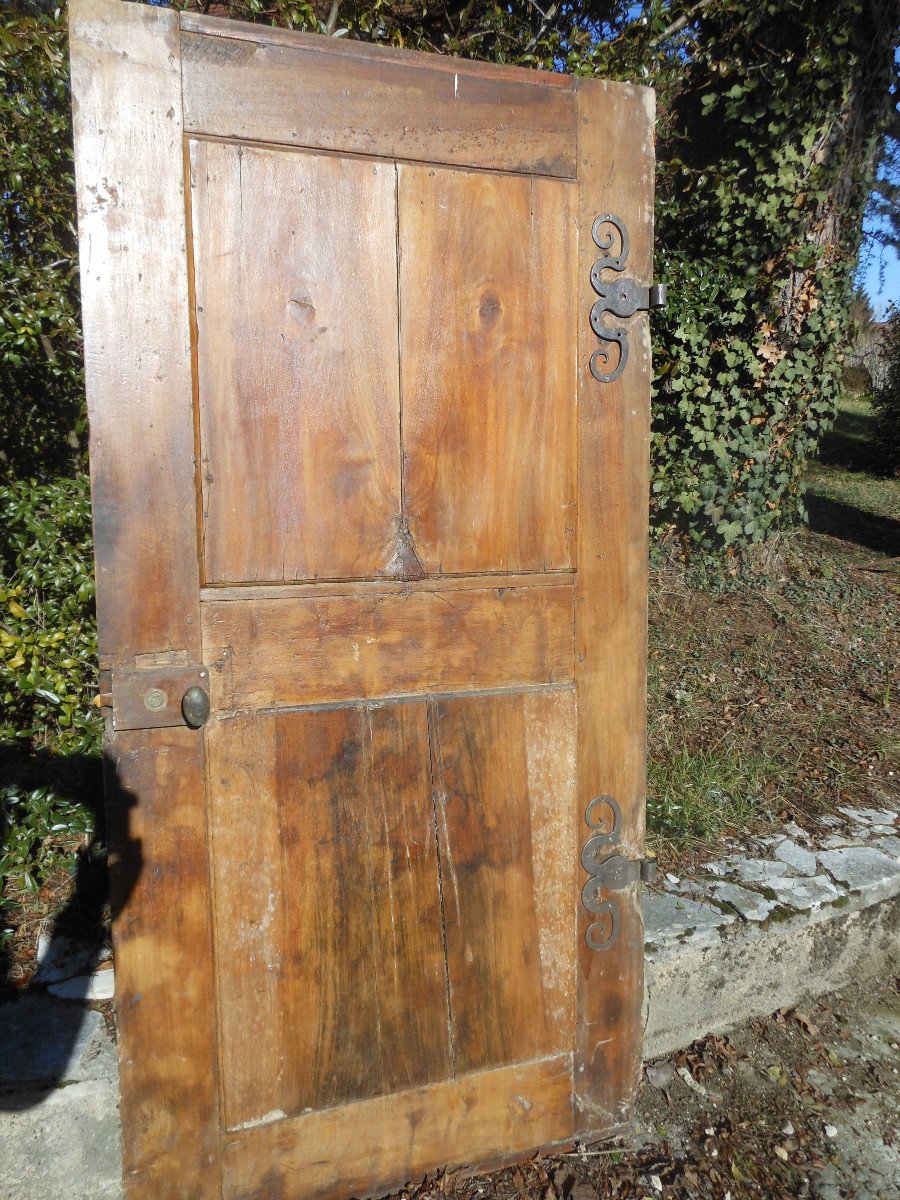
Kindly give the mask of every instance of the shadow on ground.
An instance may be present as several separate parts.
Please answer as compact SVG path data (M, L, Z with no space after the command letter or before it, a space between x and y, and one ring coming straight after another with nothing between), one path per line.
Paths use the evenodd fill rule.
M810 529L815 532L831 536L892 557L900 556L900 521L878 515L831 499L811 491L804 497L809 516Z
M882 473L884 469L875 414L870 407L857 400L853 407L840 406L833 427L822 437L817 456L820 462L852 472L865 472L877 475Z
M130 812L137 799L120 785L114 763L80 755L65 756L42 752L26 755L12 749L0 748L0 778L27 791L46 786L65 798L82 803L93 813L95 831L88 846L78 854L74 884L70 897L54 919L52 938L42 958L49 961L73 955L85 964L96 962L108 938L107 901L114 921L128 901L142 868L142 845L128 833ZM46 993L52 978L42 977L40 969L24 989L13 984L11 954L5 945L0 954L0 1110L15 1110L40 1101L41 1093L59 1084L84 1038L83 1028L89 1011L84 1005L53 1001ZM104 801L104 774L108 805L118 813L117 866L111 895L104 845L106 841L106 817Z

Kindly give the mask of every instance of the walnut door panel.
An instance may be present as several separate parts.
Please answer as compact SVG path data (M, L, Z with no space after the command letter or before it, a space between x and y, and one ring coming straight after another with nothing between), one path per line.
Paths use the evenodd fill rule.
M190 143L204 576L209 584L565 570L574 567L575 501L575 346L572 336L575 189L564 181L433 168L195 140Z
M377 576L391 559L400 508L395 189L393 164L194 140L190 143L197 336L204 578L210 583Z
M464 696L231 717L214 722L208 732L221 1053L225 1123L231 1130L493 1068L565 1053L573 1038L574 916L574 689L569 685L524 693Z
M571 336L574 316L575 189L564 182L400 164L398 171L401 373L405 515L419 560L427 574L557 570L574 566L575 496L576 347Z
M450 1073L450 1048L425 703L377 707L353 707L223 720L212 725L208 734L222 1067L226 1125L230 1128L443 1079Z

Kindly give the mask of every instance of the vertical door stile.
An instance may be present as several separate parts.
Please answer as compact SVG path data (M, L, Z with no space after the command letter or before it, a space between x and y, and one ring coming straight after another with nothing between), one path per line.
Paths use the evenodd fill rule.
M595 298L590 271L600 252L592 241L592 222L603 213L617 213L631 236L629 272L649 284L652 252L654 95L649 89L586 79L578 79L579 260L579 539L575 615L575 657L578 700L578 778L579 846L591 835L584 816L593 797L611 795L621 808L620 852L637 859L643 852L646 738L646 648L650 406L650 344L647 314L638 314L629 328L631 353L626 370L611 383L598 383L588 367L598 343L588 321ZM614 942L606 948L592 949L585 938L596 917L581 906L578 943L578 1015L575 1054L576 1135L620 1127L627 1118L640 1079L643 984L643 929L638 882L615 894L620 929Z
M437 731L436 700L430 695L426 700L429 769L434 837L434 848L438 886L442 953L443 957L444 983L446 995L446 1008L449 1066L448 1078L453 1079L458 1075L456 1045L454 1032L453 1001L450 977L447 936L445 884L441 861L441 840L445 833L439 823L439 814L443 814L442 799L444 792Z
M147 664L199 667L201 660L192 383L186 233L179 15L172 10L100 0L72 0L69 11L86 381L89 417L101 670L111 670L114 696L118 677L139 683ZM185 726L114 729L115 707L104 740L116 980L125 1196L137 1200L156 1195L190 1195L193 1200L215 1200L220 1194L220 1144L203 735Z

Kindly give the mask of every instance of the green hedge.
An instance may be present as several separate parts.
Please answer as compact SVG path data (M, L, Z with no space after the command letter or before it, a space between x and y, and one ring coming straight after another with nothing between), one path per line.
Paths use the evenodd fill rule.
M64 12L21 2L5 5L0 23L0 221L0 479L71 475L84 468L87 428L84 404L68 67Z
M84 476L41 484L28 480L0 487L0 526L5 531L0 547L0 789L4 825L0 855L0 878L6 877L12 890L24 887L34 892L60 862L68 859L75 843L94 828L98 797L80 794L88 777L96 784L97 770L84 769L100 752L102 722L92 702L97 690L97 650L88 480Z

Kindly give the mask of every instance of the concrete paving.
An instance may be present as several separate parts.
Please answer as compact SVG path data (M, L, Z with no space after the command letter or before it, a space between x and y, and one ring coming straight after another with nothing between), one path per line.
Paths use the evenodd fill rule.
M115 1049L101 1012L36 993L0 1008L0 1200L120 1200L122 1194L118 1081Z

